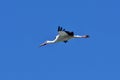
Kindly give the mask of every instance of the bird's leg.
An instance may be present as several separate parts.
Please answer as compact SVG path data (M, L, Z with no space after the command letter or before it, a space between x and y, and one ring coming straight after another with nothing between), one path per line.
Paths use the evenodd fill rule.
M65 43L69 42L66 40L67 41L62 41Z
M83 35L82 38L89 38L89 35Z
M77 35L74 35L74 38L89 38L89 35L85 35L81 36Z

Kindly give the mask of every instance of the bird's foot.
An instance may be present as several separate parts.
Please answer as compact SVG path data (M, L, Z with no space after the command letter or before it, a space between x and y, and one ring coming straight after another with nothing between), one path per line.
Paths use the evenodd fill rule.
M85 38L89 38L91 36L87 35L85 35L81 37Z

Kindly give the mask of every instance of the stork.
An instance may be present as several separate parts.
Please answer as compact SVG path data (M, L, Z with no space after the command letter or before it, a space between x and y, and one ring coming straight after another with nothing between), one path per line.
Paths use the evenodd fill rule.
M40 46L44 46L48 44L54 44L52 43L62 42L67 43L69 39L76 38L89 38L89 35L81 35L83 36L78 35L74 35L74 32L67 31L61 27L59 25L58 27L58 34L54 40L50 41L48 40L41 44L40 45Z

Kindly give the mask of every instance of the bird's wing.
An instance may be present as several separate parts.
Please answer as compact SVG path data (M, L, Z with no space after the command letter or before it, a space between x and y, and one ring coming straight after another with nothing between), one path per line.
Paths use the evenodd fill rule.
M68 34L64 31L66 30L61 28L63 27L58 26L58 32L59 36L68 36Z
M59 36L68 36L68 34L64 31L59 31L58 34L59 32Z
M58 32L60 36L73 36L75 34L73 32L67 31L64 29L61 28L63 27L58 26Z

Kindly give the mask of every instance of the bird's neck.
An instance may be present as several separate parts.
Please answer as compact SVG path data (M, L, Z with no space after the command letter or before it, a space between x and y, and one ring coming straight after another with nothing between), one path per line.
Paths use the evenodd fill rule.
M49 44L55 43L54 39L53 41L47 41L48 45Z

